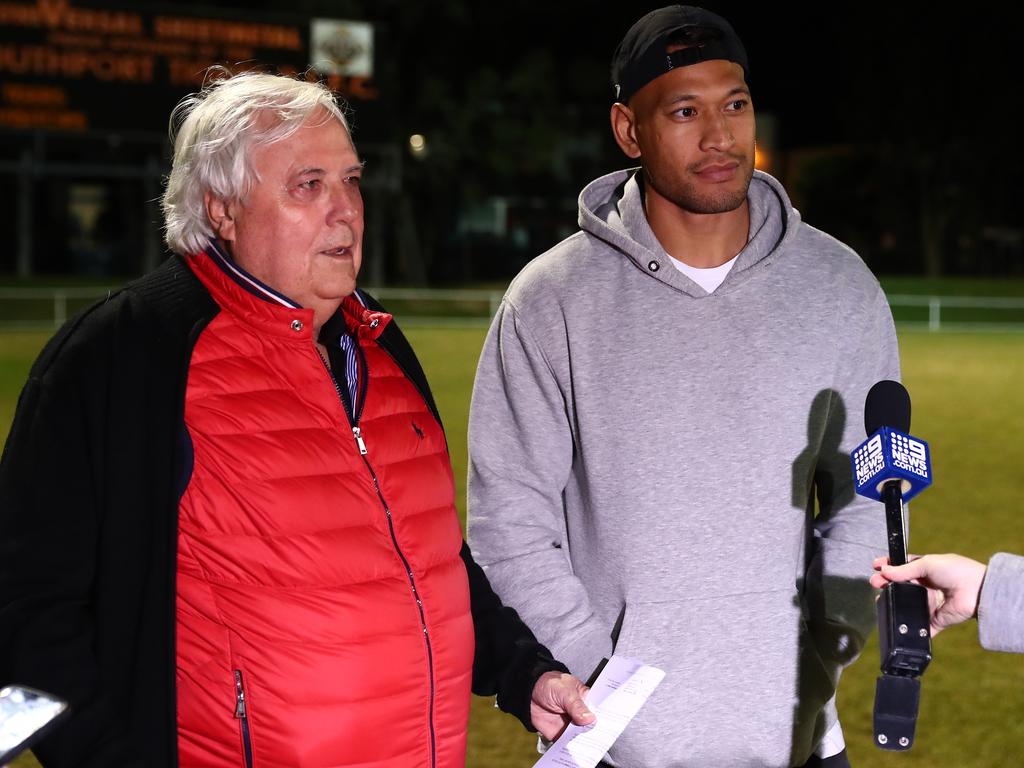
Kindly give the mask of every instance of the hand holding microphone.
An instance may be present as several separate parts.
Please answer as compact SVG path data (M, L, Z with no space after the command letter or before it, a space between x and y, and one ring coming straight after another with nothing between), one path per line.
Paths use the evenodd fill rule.
M928 589L931 635L935 636L943 629L976 617L981 589L987 570L986 565L966 557L954 554L933 554L913 559L905 565L891 565L888 558L883 557L875 560L873 566L877 572L869 579L873 587L882 588L893 582L912 581Z

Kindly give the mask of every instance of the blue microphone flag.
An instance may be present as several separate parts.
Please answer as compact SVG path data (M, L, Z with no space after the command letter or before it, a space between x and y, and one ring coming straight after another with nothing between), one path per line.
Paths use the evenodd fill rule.
M858 494L881 502L882 487L887 481L900 479L904 501L908 501L932 483L931 459L928 444L903 432L887 427L882 427L851 453L856 489Z

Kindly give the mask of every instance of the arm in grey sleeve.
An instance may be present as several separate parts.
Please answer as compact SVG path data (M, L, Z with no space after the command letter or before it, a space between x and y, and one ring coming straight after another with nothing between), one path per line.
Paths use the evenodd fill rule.
M856 657L875 625L874 591L867 580L873 558L887 552L885 517L881 504L855 494L850 452L864 439L863 411L866 394L872 385L882 379L900 380L897 338L891 314L884 293L879 289L851 313L861 319L852 342L841 352L823 445L837 446L824 452L814 474L820 512L814 521L815 549L808 575L810 591L817 593L818 650L825 659L848 665Z
M468 535L474 557L484 568L493 587L504 603L513 607L545 646L577 676L586 680L602 658L611 654L610 629L595 616L586 588L574 574L569 555L563 499L574 457L569 386L556 375L556 367L567 368L567 354L553 342L546 351L507 298L495 317L483 349L474 386L469 426Z
M979 639L983 647L989 650L1024 653L1024 557L999 552L990 559L981 592L978 608Z

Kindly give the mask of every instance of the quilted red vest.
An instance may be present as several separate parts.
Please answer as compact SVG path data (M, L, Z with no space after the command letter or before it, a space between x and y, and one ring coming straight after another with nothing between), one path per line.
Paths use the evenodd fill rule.
M180 503L177 566L177 687L179 764L183 766L463 768L474 643L466 572L459 556L462 537L453 501L453 480L443 432L416 388L376 340L391 316L369 312L352 296L342 305L349 328L356 334L366 372L358 442L327 365L312 342L312 311L276 305L245 290L205 254L188 262L222 309L197 340L190 364L184 416L195 460L191 478Z

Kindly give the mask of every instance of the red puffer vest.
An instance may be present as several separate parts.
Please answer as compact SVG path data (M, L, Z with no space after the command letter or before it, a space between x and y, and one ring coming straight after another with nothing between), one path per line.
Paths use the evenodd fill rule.
M193 449L194 469L180 504L177 567L177 682L179 763L183 766L463 768L474 644L466 571L459 555L462 537L453 502L453 480L443 432L414 385L375 340L391 316L367 311L351 296L343 304L348 326L357 336L367 376L359 424L363 455L333 379L312 341L312 311L275 305L243 289L206 254L188 262L222 309L198 339L191 359L184 417Z

